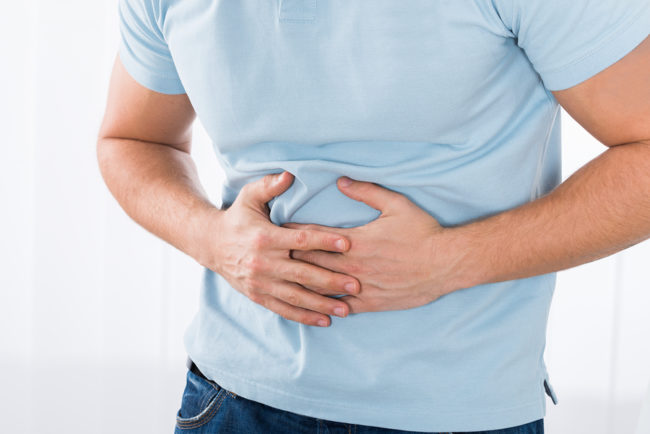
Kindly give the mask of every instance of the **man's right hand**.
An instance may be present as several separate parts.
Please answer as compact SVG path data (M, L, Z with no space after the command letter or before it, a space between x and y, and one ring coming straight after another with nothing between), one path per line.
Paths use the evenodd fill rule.
M194 162L191 157L191 129L195 113L187 94L169 95L156 92L142 86L131 77L117 57L114 65L106 110L97 140L97 154L100 170L110 191L130 217L147 230L223 276L232 286L255 302L288 319L311 325L318 325L319 320L324 320L327 327L336 307L343 308L342 316L349 314L349 307L345 302L326 295L358 293L361 284L355 279L290 257L290 250L324 250L334 252L346 251L351 243L342 236L321 231L281 228L269 220L267 201L284 192L291 184L293 178L290 173L267 176L244 187L231 207L221 211L211 203L200 183ZM352 283L354 289L348 293L344 288L346 283ZM344 245L340 249L335 243L342 238Z
M287 190L293 181L293 176L288 171L280 174L268 175L244 186L236 199L230 207L211 215L205 223L205 240L199 260L201 264L219 273L236 289L254 302L263 306L287 319L310 325L328 326L330 322L329 314L345 317L349 312L349 307L346 303L326 295L355 294L360 291L360 283L353 277L338 273L291 258L290 250L322 250L332 252L343 252L349 249L350 241L339 235L317 230L298 230L279 227L270 221L267 202Z

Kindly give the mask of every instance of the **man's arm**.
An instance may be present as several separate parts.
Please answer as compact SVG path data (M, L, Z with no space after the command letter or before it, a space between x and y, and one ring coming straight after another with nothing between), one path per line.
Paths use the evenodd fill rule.
M155 92L140 85L129 75L118 58L112 74L106 112L97 143L97 154L100 170L108 188L128 215L145 229L189 255L202 265L218 272L236 289L257 303L288 319L310 325L329 326L329 315L346 316L350 308L343 302L326 296L357 293L360 285L355 278L291 259L289 250L314 249L335 252L347 251L350 244L346 237L318 231L285 229L277 226L269 220L267 202L287 189L294 180L290 173L270 174L246 185L228 210L217 209L208 199L199 181L195 165L190 155L191 129L195 114L187 95L169 95Z
M459 287L528 277L566 269L610 255L640 242L650 237L650 37L618 62L586 81L566 90L553 92L559 103L588 131L609 148L580 169L549 194L517 208L453 229L449 232L452 242L462 246L454 252L463 255L461 263L465 264L459 276Z
M102 175L110 191L128 215L147 230L195 258L197 241L201 234L200 223L205 215L215 211L200 184L194 163L190 156L191 144L191 127L195 117L194 111L186 95L167 95L151 91L141 86L131 78L117 57L112 73L106 110L97 143L97 158Z
M314 225L287 223L284 227L326 230L348 237L352 243L350 250L341 255L313 251L293 252L293 258L358 277L363 287L359 295L339 298L350 305L352 313L406 309L423 305L453 291L482 284L530 277L566 269L607 256L650 237L650 37L621 60L593 77L569 89L554 93L561 105L585 128L609 148L545 196L516 208L460 226L444 228L432 217L402 195L373 183L354 181L347 184L339 180L338 186L341 192L382 212L378 218L364 226L343 229Z

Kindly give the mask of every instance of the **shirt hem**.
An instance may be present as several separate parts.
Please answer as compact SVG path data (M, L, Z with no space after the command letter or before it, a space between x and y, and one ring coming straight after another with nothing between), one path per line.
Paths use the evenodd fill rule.
M164 94L173 95L185 94L186 92L182 84L178 78L165 76L159 74L155 74L141 65L136 58L130 51L130 49L124 41L119 46L118 55L124 67L132 78L141 85L153 91Z
M390 408L378 409L354 406L349 403L335 403L318 399L299 396L288 391L275 388L237 376L225 371L204 365L194 360L203 373L222 387L242 397L282 410L305 416L345 423L364 425L383 428L421 432L460 431L479 431L503 429L526 424L543 418L546 412L545 399L543 392L540 398L524 404L503 408L496 408L484 411L460 410L424 411L406 408L399 408L392 412ZM432 422L432 418L438 419Z

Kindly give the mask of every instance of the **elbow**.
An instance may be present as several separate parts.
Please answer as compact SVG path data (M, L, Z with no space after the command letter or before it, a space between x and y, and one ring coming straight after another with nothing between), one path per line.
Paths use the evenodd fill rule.
M105 170L108 159L107 140L104 136L99 136L96 141L95 151L97 164L101 174L105 178Z

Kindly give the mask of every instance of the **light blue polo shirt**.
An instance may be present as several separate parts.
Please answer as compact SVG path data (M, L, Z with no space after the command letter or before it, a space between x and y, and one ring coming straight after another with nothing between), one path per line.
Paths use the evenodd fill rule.
M559 106L550 91L568 88L587 79L623 57L650 33L650 4L645 0L120 0L122 62L134 79L150 89L167 94L187 93L211 140L227 178L223 187L223 206L231 205L242 186L267 174L288 170L296 176L292 186L269 204L273 223L296 222L345 227L362 225L376 218L379 212L342 194L334 183L341 175L377 183L405 195L445 226L458 225L524 204L550 191L561 182ZM184 337L187 352L205 374L236 394L283 410L334 421L424 432L493 430L527 423L545 416L545 383L553 395L543 357L547 319L555 282L555 273L462 289L423 306L406 310L352 314L345 318L332 317L332 326L323 328L292 322L253 302L213 271L205 269L200 308Z

